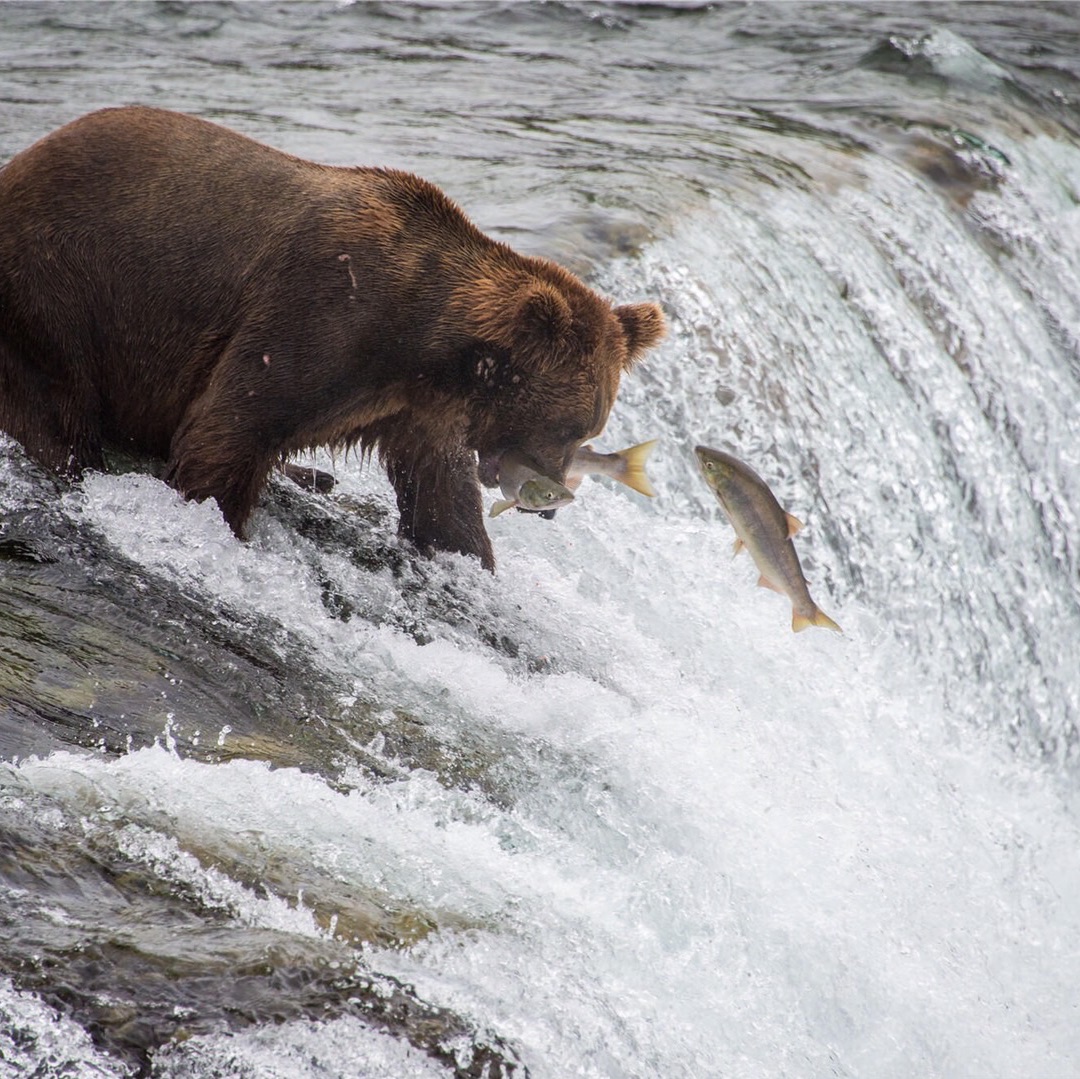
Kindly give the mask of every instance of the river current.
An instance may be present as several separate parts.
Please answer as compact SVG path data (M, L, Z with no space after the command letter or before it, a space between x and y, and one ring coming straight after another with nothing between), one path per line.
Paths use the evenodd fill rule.
M550 522L508 512L490 521L498 575L456 556L419 560L396 541L392 492L375 462L321 454L310 460L339 481L327 497L274 481L241 544L212 504L183 503L146 462L122 461L70 488L56 483L0 435L0 1076L408 1079L441 1076L632 1079L1069 1077L1080 1074L1080 111L1080 8L1070 4L351 4L0 4L0 162L64 122L97 107L136 102L189 111L320 162L403 167L439 184L492 236L565 263L616 301L657 300L671 322L667 341L625 380L599 449L659 439L649 466L655 500L594 479ZM696 443L723 448L751 464L806 527L795 540L815 600L845 631L791 633L789 602L764 588L695 468Z

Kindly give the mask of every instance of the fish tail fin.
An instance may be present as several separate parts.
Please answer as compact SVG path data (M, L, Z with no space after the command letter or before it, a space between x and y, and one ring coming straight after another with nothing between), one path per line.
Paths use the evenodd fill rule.
M815 626L831 629L842 634L842 628L825 613L816 607L813 615L808 617L793 610L792 627L793 632L799 632L811 626Z
M645 471L645 463L658 441L654 439L618 452L618 456L624 460L624 468L618 479L623 483L642 494L651 497L655 497L656 492L648 478Z
M517 505L516 500L498 500L492 506L489 515L491 517L495 517Z

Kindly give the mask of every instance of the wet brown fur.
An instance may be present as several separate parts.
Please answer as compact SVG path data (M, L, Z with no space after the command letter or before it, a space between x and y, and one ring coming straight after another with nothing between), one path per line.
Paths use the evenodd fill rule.
M134 449L167 459L169 480L188 498L216 497L232 529L241 536L269 472L284 455L320 446L378 451L398 495L401 533L422 547L476 554L490 569L495 563L483 519L476 463L514 447L534 458L539 469L560 480L576 448L603 427L622 373L663 335L663 316L652 303L614 307L553 262L523 256L483 235L440 190L416 176L388 169L328 167L292 157L203 120L157 109L132 107L93 112L44 138L0 169L0 425L47 467L72 475L101 466L104 445Z

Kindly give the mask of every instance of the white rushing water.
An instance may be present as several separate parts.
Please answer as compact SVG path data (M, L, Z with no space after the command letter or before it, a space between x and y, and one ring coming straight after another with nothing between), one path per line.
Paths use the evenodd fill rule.
M73 818L120 820L127 852L210 896L243 923L319 935L311 916L215 876L183 850L271 851L303 872L357 881L458 923L405 951L372 955L375 966L510 1039L535 1076L1068 1076L1080 1065L1077 977L1080 967L1080 832L1063 778L1023 739L1013 752L1010 724L1051 742L1077 714L1074 661L1079 643L1075 582L1076 399L1023 283L1074 333L1076 264L1076 212L1032 187L976 197L1011 249L990 253L956 227L940 195L879 158L832 187L772 192L767 205L718 201L691 215L635 263L610 270L609 290L659 295L674 318L670 342L626 387L604 442L610 448L657 435L655 503L595 482L551 525L509 514L490 523L501 568L494 580L461 559L442 558L438 572L473 588L497 626L555 661L550 673L531 673L450 628L424 647L394 629L329 618L294 535L262 518L250 546L235 542L213 505L188 505L151 477L93 476L68 503L128 556L223 605L268 615L310 639L327 671L354 679L357 691L418 709L430 725L491 728L513 749L513 805L503 808L416 771L384 786L351 772L344 790L289 768L182 761L163 744L113 761L67 753L19 764L18 773ZM846 631L791 634L787 601L756 587L748 561L730 559L731 533L693 469L689 449L699 439L733 449L769 477L784 504L808 523L798 542L815 597ZM172 1051L166 1074L363 1075L435 1075L432 1062L345 1019L319 1031L305 1024L189 1043ZM395 601L389 582L341 564L339 586L369 610ZM381 476L353 460L333 463L346 491L387 493ZM1008 151L1032 163L1063 148L1038 141Z
M596 284L618 299L657 298L672 320L667 343L625 383L602 443L608 451L653 437L655 501L591 480L552 524L509 513L488 522L500 568L494 578L463 558L439 557L432 580L465 589L488 628L548 662L527 667L463 628L437 622L428 644L393 627L402 599L392 576L325 555L320 564L359 613L346 623L327 612L310 543L260 512L250 544L236 542L213 504L191 505L149 475L93 475L63 506L146 572L175 582L230 618L263 615L313 646L318 677L350 685L355 696L410 710L448 743L477 730L504 756L505 805L414 768L380 783L354 767L341 780L240 759L214 765L180 757L168 741L115 758L66 751L15 763L11 782L49 801L25 800L37 828L110 832L125 855L239 924L324 939L302 895L262 895L211 864L287 862L297 879L338 880L431 915L441 928L407 949L366 948L369 963L515 1046L534 1079L650 1077L1063 1077L1080 1074L1080 827L1076 803L1075 726L1080 716L1080 570L1076 508L1080 503L1080 150L1055 132L1022 130L1004 108L968 155L987 182L963 193L967 213L913 166L914 144L871 154L826 141L788 139L789 181L721 187L670 214L640 256L606 265ZM350 1018L199 1036L160 1053L154 1075L416 1078L446 1074L431 1058ZM845 631L791 633L788 601L759 587L747 556L731 559L732 531L695 470L691 449L704 441L750 462L806 527L796 541L815 600ZM123 1073L83 1035L6 981L0 981L0 1073L99 1076ZM391 498L377 466L319 457L345 494ZM229 739L218 716L179 716L206 740ZM32 1031L38 1055L22 1062L18 1031ZM967 62L938 37L950 64Z

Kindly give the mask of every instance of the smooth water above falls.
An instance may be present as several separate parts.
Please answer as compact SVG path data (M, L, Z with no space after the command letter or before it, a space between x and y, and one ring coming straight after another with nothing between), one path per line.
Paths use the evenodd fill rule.
M499 574L455 557L418 562L396 544L389 486L371 463L317 458L340 482L328 498L273 484L246 545L235 541L213 504L186 504L141 466L59 489L6 440L0 450L0 1076L539 1077L1066 1077L1080 1073L1080 833L1076 801L1080 679L1080 130L1076 126L1080 16L1071 5L266 5L13 5L0 10L0 159L89 108L132 100L193 111L317 160L403 166L438 182L487 230L522 249L562 259L616 300L657 299L672 323L666 344L625 382L601 448L661 439L649 466L655 501L591 480L551 524L509 513L489 521ZM694 444L722 447L750 463L806 526L796 542L815 599L845 630L791 634L789 603L763 588L694 465Z

